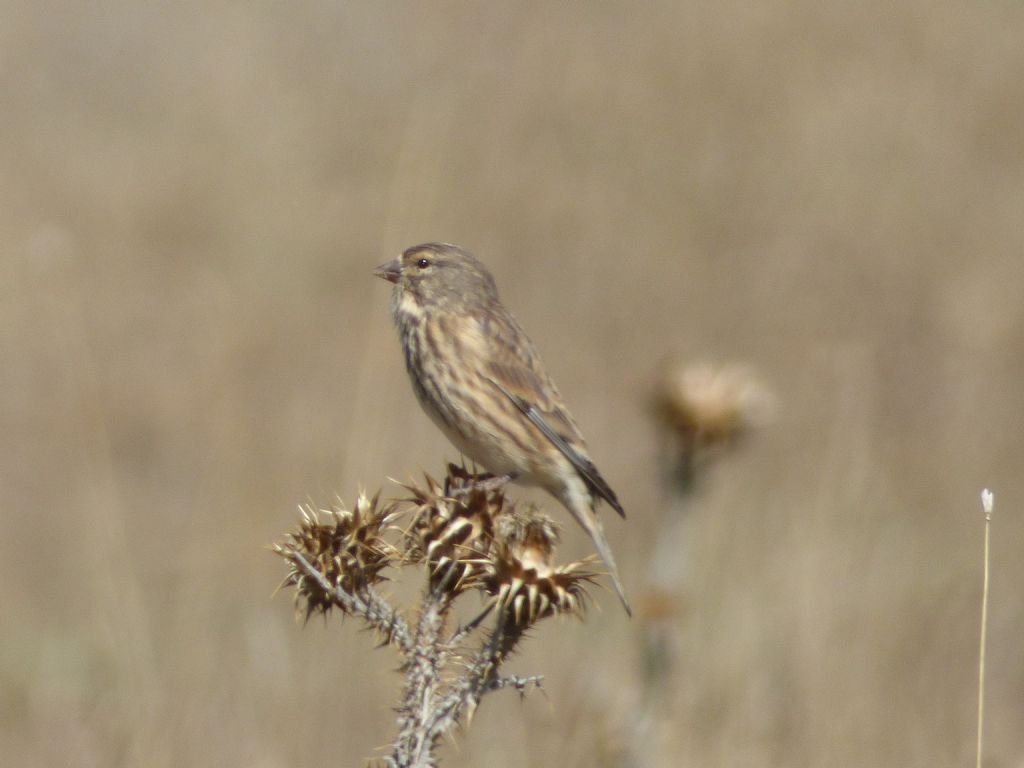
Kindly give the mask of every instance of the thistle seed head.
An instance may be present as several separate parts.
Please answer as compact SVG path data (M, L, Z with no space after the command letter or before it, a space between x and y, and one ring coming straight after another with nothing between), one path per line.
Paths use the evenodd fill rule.
M325 613L336 603L324 587L324 583L349 593L358 593L383 579L382 571L401 557L398 551L383 538L383 533L396 515L394 504L379 508L377 495L371 499L362 493L351 511L340 505L328 510L317 510L307 505L301 508L300 525L275 546L275 551L291 563L291 567L283 585L296 587L296 603L305 605L307 618L314 613ZM296 555L300 555L317 570L323 581L313 578L300 567Z
M493 522L506 503L500 491L484 491L474 485L475 477L456 465L450 465L443 487L429 475L425 477L426 487L405 486L413 495L409 501L413 504L412 521L406 537L405 548L406 556L410 562L425 562L429 571L431 588L443 590L454 598L468 587L481 570L481 558L485 556L493 535Z
M495 521L495 533L478 586L491 597L506 622L522 630L546 617L557 614L581 615L585 607L586 585L594 582L596 574L589 566L591 561L581 561L562 566L553 566L553 553L559 539L557 528L551 519L532 506L522 509L508 508Z
M697 451L717 446L729 446L752 430L773 420L776 409L776 399L750 366L739 364L716 365L707 363L686 364L675 363L667 366L659 381L654 403L657 416L680 439L684 461L689 461Z

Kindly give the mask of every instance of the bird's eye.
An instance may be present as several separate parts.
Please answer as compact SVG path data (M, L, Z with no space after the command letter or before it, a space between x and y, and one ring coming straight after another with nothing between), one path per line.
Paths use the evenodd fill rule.
M430 265L430 261L425 258L420 258L417 263L417 267L421 269L427 269Z

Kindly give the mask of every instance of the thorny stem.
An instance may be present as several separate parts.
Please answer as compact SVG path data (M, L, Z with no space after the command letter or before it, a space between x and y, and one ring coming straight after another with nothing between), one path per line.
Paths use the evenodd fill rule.
M447 692L442 697L442 689L446 687L441 673L454 647L452 641L459 633L446 640L441 638L444 615L444 600L431 593L425 600L424 609L417 627L415 650L407 672L401 728L390 763L394 768L430 768L435 765L433 751L441 736L455 725L464 714L472 715L484 695L489 691L512 687L522 692L530 685L540 686L541 677L497 677L497 671L522 636L522 631L516 626L506 627L501 620L458 682L447 686Z
M507 628L503 620L504 614L500 613L496 627L486 643L480 650L470 665L467 673L448 695L434 717L430 725L431 738L435 741L445 732L457 723L465 712L471 717L485 693L496 688L504 687L497 678L497 671L501 664L509 655L522 636L522 631L513 625Z
M454 632L449 641L450 647L454 648L460 645L480 624L491 612L495 608L492 602L474 618L464 626Z
M333 600L346 613L360 616L371 626L377 630L391 643L396 644L404 656L412 653L413 645L408 624L400 614L370 586L363 588L362 594L345 590L340 587L334 587L299 551L288 551L287 556Z
M538 689L542 688L543 678L542 674L524 677L518 676L510 676L495 679L488 688L489 691L496 691L511 687L519 691L521 695L524 695L527 689L531 686Z
M428 727L431 715L435 711L442 681L441 673L449 655L443 651L441 637L445 619L446 598L430 589L424 599L420 617L416 627L416 636L409 657L400 723L400 730L391 763L402 768L427 768L434 765L433 750L437 737L432 735Z

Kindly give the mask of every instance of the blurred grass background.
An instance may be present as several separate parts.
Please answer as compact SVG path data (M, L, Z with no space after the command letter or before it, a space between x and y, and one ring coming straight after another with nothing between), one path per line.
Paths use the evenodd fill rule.
M973 759L983 486L996 491L986 747L989 766L1024 766L1024 530L1019 513L1024 485L1024 6L1005 2L936 2L440 3L81 3L5 0L0 7L0 514L0 745L6 766L355 766L392 738L399 681L392 655L352 625L295 624L288 594L270 599L285 569L265 548L293 523L299 502L328 503L456 458L413 401L387 311L388 289L370 270L409 244L440 238L469 246L493 268L504 297L537 342L631 519L607 524L629 590L643 600L649 556L671 503L664 486L648 395L665 359L736 359L757 367L779 398L778 419L708 473L691 503L668 639L676 660L648 724L640 729L643 619L627 622L608 592L584 624L544 625L509 671L546 675L546 694L490 696L444 765L962 766ZM587 550L570 526L569 554Z

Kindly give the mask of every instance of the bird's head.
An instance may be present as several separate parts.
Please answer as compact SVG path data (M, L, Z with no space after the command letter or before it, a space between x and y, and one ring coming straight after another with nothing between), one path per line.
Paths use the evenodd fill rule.
M395 284L396 297L411 298L422 307L430 307L450 311L469 310L478 304L497 301L497 291L493 278L486 268L470 253L455 245L444 243L428 243L407 248L399 257L378 267L373 274Z

